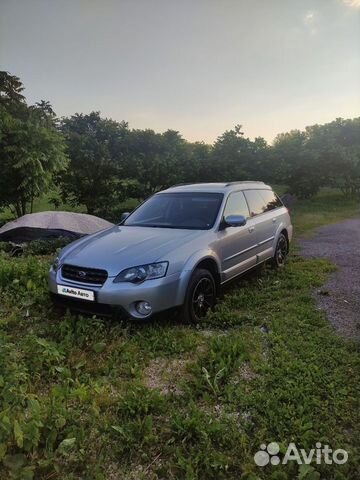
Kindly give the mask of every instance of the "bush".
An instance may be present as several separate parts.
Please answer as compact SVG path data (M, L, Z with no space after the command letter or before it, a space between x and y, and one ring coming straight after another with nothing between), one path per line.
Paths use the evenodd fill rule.
M27 245L24 249L25 256L42 255L50 255L55 254L57 250L64 247L74 240L66 237L61 237L51 240L34 240Z
M0 242L0 251L6 252L7 253L11 251L12 249L12 245L8 242Z

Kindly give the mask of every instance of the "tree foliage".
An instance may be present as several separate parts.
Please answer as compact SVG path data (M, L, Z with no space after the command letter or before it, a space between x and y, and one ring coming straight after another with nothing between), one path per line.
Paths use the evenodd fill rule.
M264 138L258 137L253 141L245 137L241 125L237 125L231 130L225 132L217 138L212 150L213 164L213 175L216 180L231 181L238 179L247 180L255 180L261 177L264 170L264 166L266 162L268 153L268 146Z
M112 120L101 118L99 112L93 112L87 115L76 114L69 118L62 119L61 128L67 142L70 161L69 168L57 177L57 182L60 186L63 199L74 205L84 204L89 214L97 213L106 216L115 202L119 203L125 198L129 182L126 176L124 160L127 156L129 131L127 123L123 122L119 123Z
M186 155L186 143L176 130L168 130L162 134L155 133L153 130L133 130L131 134L130 149L130 160L129 171L133 177L139 180L138 197L143 198L151 194L160 189L165 188L175 183L184 182L184 166Z
M62 119L61 129L67 141L70 160L69 168L56 178L61 189L63 199L74 205L83 204L89 213L116 218L117 212L117 205L127 197L131 196L142 199L160 189L170 185L184 178L183 162L185 161L187 144L176 131L169 130L162 134L156 133L152 130L129 130L127 123L101 118L99 112L92 112L87 115L77 114L69 118Z
M360 192L360 118L345 120L341 118L326 124L306 127L304 131L296 130L279 134L270 146L261 136L252 140L245 135L240 124L220 135L212 146L201 142L187 142L175 129L159 133L149 129L130 129L127 123L100 117L100 113L95 111L85 115L77 113L69 117L58 120L49 102L43 100L29 107L26 103L20 79L5 72L0 72L0 157L1 165L0 188L0 207L12 205L18 215L25 213L34 199L48 190L54 179L59 188L63 201L75 205L84 205L89 213L96 214L114 220L119 217L122 201L129 197L141 200L159 190L176 183L248 180L263 180L270 183L287 185L289 192L303 198L316 194L320 187L327 185L341 189L346 195ZM66 162L65 148L69 158L68 166ZM59 198L53 198L54 203L59 204Z
M11 75L5 71L0 71L0 105L10 112L16 111L20 106L25 104L25 98L22 94L24 88L20 79L16 75Z
M65 143L63 137L57 130L55 122L55 115L49 103L43 101L32 106L27 105L21 93L23 88L17 77L13 77L6 72L1 72L0 79L0 160L1 175L0 180L0 206L9 206L13 208L18 216L26 213L29 207L31 208L34 198L44 194L52 183L53 174L66 166Z
M338 118L334 121L323 125L315 125L307 127L304 131L295 130L277 136L274 142L273 151L275 156L281 164L281 174L279 180L289 186L289 190L293 193L304 198L314 195L322 185L328 185L340 188L345 193L358 193L360 189L360 118L346 120Z

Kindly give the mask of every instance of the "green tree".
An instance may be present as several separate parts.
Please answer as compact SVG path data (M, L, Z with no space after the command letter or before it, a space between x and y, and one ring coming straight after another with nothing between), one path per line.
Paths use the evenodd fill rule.
M339 118L334 121L323 125L315 125L306 127L304 131L296 130L278 135L273 144L272 154L281 168L281 181L289 186L289 190L301 198L309 197L315 194L321 186L329 185L339 188L346 194L360 192L360 118L346 120Z
M26 105L25 98L22 94L24 88L22 83L20 79L16 76L12 75L8 72L4 71L0 71L0 106L4 107L9 113L18 110L22 105Z
M339 188L346 194L354 193L360 191L360 118L348 119L337 118L336 120L323 125L316 125L310 126L305 129L307 139L306 144L307 149L312 151L317 158L322 177L325 183Z
M322 183L317 161L317 157L310 151L306 147L306 133L298 130L294 130L287 133L280 134L275 138L273 148L274 153L280 166L281 174L280 181L288 185L289 191L300 198L307 198L316 194Z
M0 167L1 171L0 182L0 207L8 206L19 216L31 211L34 199L46 193L51 185L53 174L66 166L65 144L62 135L55 127L55 115L49 112L50 105L46 102L42 102L33 106L27 106L24 97L20 94L23 88L18 78L10 75L6 72L1 72L0 95Z
M155 133L153 130L133 130L131 133L131 143L128 164L128 168L129 176L138 180L138 188L137 197L143 198L159 190L176 183L183 182L185 174L184 166L187 153L186 144L185 140L181 137L177 131L172 130L168 130L162 134Z
M259 137L252 141L244 136L241 125L236 125L233 129L225 132L217 138L212 151L212 181L260 180L263 165L268 151L268 146L266 142L263 138Z
M124 160L128 157L129 131L127 123L101 118L100 112L92 112L87 115L77 114L62 120L61 129L66 139L70 161L69 168L57 177L57 183L60 187L63 199L73 205L85 205L88 213L111 217L114 204L120 202L126 198L129 188L133 184L127 177Z
M211 165L212 159L211 155L212 147L204 142L193 142L195 143L188 142L186 145L186 153L184 157L184 161L182 166L183 178L179 178L178 181L190 182L204 182L213 181L212 164Z

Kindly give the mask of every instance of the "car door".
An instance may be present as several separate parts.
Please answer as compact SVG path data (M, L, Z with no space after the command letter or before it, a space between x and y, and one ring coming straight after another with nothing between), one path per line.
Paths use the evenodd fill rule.
M249 190L244 192L246 200L248 204L250 212L250 218L254 219L258 244L256 249L257 261L258 263L272 256L273 241L276 233L276 217L268 207L268 202L271 199L266 196L267 200L263 197L262 192L267 192L267 190ZM271 190L268 190L271 194Z
M223 214L224 218L229 215L243 215L247 220L246 225L239 227L228 227L219 231L219 235L222 267L222 272L223 282L232 278L255 265L256 263L256 249L257 245L255 228L254 224L254 220L250 218L249 210L242 190L230 194L226 203Z

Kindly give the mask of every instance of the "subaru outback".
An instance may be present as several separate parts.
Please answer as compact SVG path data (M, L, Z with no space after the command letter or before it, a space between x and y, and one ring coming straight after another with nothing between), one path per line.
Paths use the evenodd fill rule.
M52 264L49 274L49 287L55 299L75 310L104 314L111 314L118 311L136 319L148 318L155 313L176 307L180 308L183 320L198 323L215 304L220 286L269 259L277 266L283 267L288 253L293 229L288 211L271 188L262 182L245 182L205 183L176 185L151 196L131 213L124 215L120 223L110 228L82 238L65 247Z

